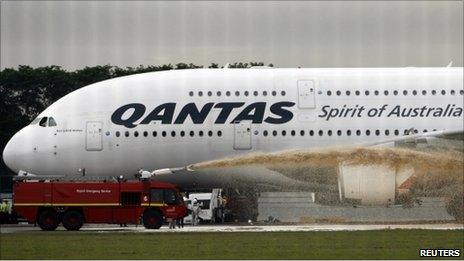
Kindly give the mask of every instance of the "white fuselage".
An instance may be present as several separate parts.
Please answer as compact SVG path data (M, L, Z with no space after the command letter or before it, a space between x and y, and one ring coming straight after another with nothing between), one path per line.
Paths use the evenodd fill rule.
M109 176L133 174L140 168L148 170L185 166L191 164L255 151L272 152L290 149L309 149L332 146L357 145L381 141L404 135L405 131L412 128L420 133L438 130L463 130L463 68L378 68L372 69L354 68L350 69L203 69L171 71L148 73L112 79L87 86L68 94L43 111L38 117L53 117L58 125L43 127L35 124L25 127L12 138L4 152L4 160L10 168L16 171L23 170L39 175L80 175L79 169L85 169L86 175Z

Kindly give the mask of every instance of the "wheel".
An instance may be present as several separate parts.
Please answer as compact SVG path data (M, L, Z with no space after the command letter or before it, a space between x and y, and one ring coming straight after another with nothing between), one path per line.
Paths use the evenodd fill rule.
M57 212L51 209L41 211L38 217L37 222L39 226L42 230L51 231L55 230L58 226L59 224Z
M62 218L62 222L64 227L68 230L74 230L74 231L78 230L82 227L84 219L82 214L78 211L74 210L70 210L65 212Z
M150 229L158 229L162 226L163 220L162 216L160 212L152 209L149 209L145 211L142 218L143 222L145 228Z

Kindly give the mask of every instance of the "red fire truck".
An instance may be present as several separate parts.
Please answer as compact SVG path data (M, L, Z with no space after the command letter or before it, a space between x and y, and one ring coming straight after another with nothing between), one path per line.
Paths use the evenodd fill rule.
M165 219L176 219L183 218L186 214L187 210L179 191L173 184L145 180L139 181L77 181L19 180L14 183L13 194L13 206L16 213L32 224L38 224L42 230L55 230L61 222L67 230L79 230L84 223L138 224L142 222L146 229L157 229L161 227Z

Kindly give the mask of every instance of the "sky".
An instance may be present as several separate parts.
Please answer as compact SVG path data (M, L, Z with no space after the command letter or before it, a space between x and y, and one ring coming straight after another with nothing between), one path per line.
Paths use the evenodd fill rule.
M128 66L173 64L184 62L207 66L213 62L222 65L235 62L261 61L267 64L272 63L277 67L362 67L445 66L452 60L454 66L463 66L463 1L369 1L365 2L271 1L115 1L5 1L1 0L1 69L22 65L39 66L58 65L70 71L88 66L111 64L122 67Z

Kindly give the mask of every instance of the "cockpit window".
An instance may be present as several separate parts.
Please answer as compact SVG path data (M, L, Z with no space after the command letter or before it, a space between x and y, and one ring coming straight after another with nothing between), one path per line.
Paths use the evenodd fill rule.
M56 126L57 125L56 122L53 117L51 117L49 118L49 122L48 126Z
M48 126L47 125L47 119L49 118L45 117L44 117L40 120L39 125L39 126L44 127Z
M42 118L40 117L38 117L34 119L30 124L30 125L34 125L38 123Z

